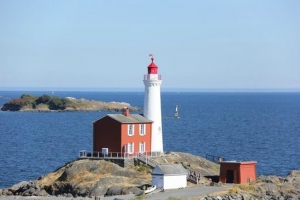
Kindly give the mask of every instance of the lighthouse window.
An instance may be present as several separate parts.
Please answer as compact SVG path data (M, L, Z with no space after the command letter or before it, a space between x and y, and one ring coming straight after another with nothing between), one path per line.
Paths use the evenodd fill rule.
M139 132L140 135L145 135L146 133L146 128L145 130L146 125L144 124L140 124L139 127L140 125Z
M128 153L130 154L134 153L134 143L128 143Z
M133 136L134 134L134 125L132 124L128 124L128 134L129 136Z

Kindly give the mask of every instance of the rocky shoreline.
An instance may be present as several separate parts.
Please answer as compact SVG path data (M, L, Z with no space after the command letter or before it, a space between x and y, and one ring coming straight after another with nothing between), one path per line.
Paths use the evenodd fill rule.
M239 185L235 185L229 190L227 194L219 195L208 195L200 199L203 200L230 200L235 199L239 200L252 199L275 200L300 200L300 170L294 170L289 173L286 177L274 176L260 176L254 181L249 184Z
M132 165L124 168L110 161L104 160L98 160L82 159L70 162L50 173L31 181L23 181L8 188L0 189L0 198L16 196L29 197L56 197L73 198L78 197L83 198L106 197L120 195L131 195L131 198L143 194L143 190L151 183L151 168L133 159ZM177 152L168 152L166 156L158 157L154 159L160 163L181 163L188 171L192 170L201 174L200 185L204 186L217 187L229 186L231 188L224 193L201 196L191 199L214 200L227 200L236 199L240 200L251 199L300 199L300 171L291 171L286 177L272 176L261 176L249 184L232 185L221 183L214 183L207 177L217 175L219 169L218 165L200 157L185 153ZM194 184L189 183L188 187L194 187Z
M1 189L0 191L0 195L9 196L15 195L18 196L50 196L79 197L109 196L133 194L136 195L142 194L145 187L151 184L151 168L141 163L134 159L132 159L132 164L124 168L110 161L106 160L79 159L66 164L53 172L40 177L32 181L23 181L9 188ZM160 163L182 163L187 170L192 170L203 175L201 182L203 184L209 183L209 180L203 176L210 175L216 175L219 169L218 165L200 157L185 153L177 152L168 152L165 156L153 158L153 159Z

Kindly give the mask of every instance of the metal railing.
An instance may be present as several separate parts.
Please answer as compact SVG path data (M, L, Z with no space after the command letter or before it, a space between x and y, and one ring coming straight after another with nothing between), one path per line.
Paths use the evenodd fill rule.
M157 77L152 77L148 74L149 75L144 75L144 80L161 80L161 75L158 74Z
M152 157L146 156L141 156L137 157L138 160L144 163L152 168L155 168L159 163L155 161L152 159L150 158Z
M131 153L125 152L109 152L105 153L101 152L89 152L85 150L81 150L79 153L79 158L89 158L114 159L134 158L145 157L156 157L161 156L165 153L161 152L142 152L144 153L138 152Z
M189 171L187 176L187 180L192 183L198 184L200 180L200 178L201 178L199 173L197 173L194 171Z
M220 156L210 155L211 154L206 154L206 159L215 163L219 163L221 161L226 161L226 159Z

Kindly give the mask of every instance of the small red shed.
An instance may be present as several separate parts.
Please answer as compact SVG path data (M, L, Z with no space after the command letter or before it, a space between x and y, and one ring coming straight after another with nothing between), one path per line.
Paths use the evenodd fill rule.
M238 184L249 183L252 181L256 180L257 175L256 170L256 161L221 161L219 162L220 166L220 172L219 181L223 182L224 183L233 183Z
M93 123L93 152L99 152L103 154L108 154L112 157L127 157L134 156L138 154L150 154L151 150L151 143L152 123L154 122L146 118L139 114L130 114L128 108L124 108L122 114L109 114Z

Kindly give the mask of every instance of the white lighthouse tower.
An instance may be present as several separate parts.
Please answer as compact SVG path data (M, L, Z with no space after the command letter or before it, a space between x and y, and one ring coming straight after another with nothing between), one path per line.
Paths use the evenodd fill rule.
M143 112L145 117L153 121L152 127L151 150L153 152L159 152L163 153L163 144L162 129L161 108L161 104L160 87L162 82L161 77L162 76L158 74L158 69L157 65L153 62L154 60L153 55L149 53L149 57L150 55L152 61L148 67L148 74L144 75L144 80L143 80L145 87L144 106L144 110Z

